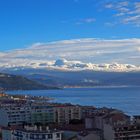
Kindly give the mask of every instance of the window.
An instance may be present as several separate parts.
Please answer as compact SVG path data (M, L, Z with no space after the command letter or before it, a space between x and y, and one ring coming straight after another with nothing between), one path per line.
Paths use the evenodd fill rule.
M60 138L60 133L56 133L56 137L59 138Z
M52 134L48 134L48 139L52 139L53 138Z

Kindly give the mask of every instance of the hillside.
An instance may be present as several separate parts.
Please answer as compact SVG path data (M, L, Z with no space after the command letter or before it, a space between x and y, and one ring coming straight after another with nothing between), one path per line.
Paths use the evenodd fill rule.
M44 84L41 84L36 81L31 80L22 76L13 75L9 74L6 74L0 73L0 88L7 90L32 90L47 89L51 89L56 87L51 87Z
M70 87L81 86L79 87L92 86L140 86L140 72L102 72L88 71L70 72L65 72L59 71L55 72L47 72L47 74L35 74L27 75L27 77L31 77L29 78L36 80L34 81L39 81L42 83L46 83L58 85L64 87L62 86Z
M66 71L56 70L38 69L25 69L21 70L15 70L17 71L8 70L7 72L14 74L22 75L34 81L38 82L42 84L46 84L49 86L56 85L54 86L65 87L73 87L78 86L82 87L89 86L140 86L140 72L113 72L95 71L90 70L78 71Z

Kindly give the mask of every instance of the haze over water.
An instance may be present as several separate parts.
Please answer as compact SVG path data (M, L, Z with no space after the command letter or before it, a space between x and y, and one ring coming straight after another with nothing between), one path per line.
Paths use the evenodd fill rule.
M69 88L62 90L45 90L27 91L17 91L9 92L7 93L18 94L35 95L42 96L46 96L54 98L53 102L68 103L84 105L88 105L88 106L92 105L98 107L110 107L114 108L119 109L130 115L139 115L140 113L140 91L140 87L123 87L119 88Z

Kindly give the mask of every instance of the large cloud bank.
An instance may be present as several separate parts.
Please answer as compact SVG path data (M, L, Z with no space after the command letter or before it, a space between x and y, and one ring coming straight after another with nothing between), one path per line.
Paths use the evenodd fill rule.
M4 53L0 52L0 67L22 67L43 68L57 68L62 69L79 70L83 69L102 70L115 70L119 71L128 70L139 70L140 61L140 39L129 39L111 40L99 39L89 38L91 39L86 39L68 40L46 43L37 43L30 46L25 49L13 50Z

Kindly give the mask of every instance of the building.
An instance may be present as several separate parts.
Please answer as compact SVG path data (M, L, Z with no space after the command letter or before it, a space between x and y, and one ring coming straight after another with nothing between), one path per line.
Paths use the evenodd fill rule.
M125 125L119 126L114 128L114 140L140 140L140 125L132 124L134 125Z
M5 105L0 107L0 115L1 113L0 121L0 125L3 126L11 126L15 125L32 124L39 123L41 124L54 123L55 119L55 115L54 108L47 105L41 104L31 105L33 104L24 104L18 103L20 104L15 103L17 104L5 104Z
M82 117L84 118L94 116L96 111L96 108L92 106L82 106Z
M31 108L31 124L35 124L38 123L42 124L55 123L55 111L53 106L51 106L43 104L35 104L37 105L32 105Z
M24 128L3 128L2 131L2 140L62 140L62 136L63 132L58 130L51 130L47 127L45 128L47 129L45 129L41 127L37 128L36 126L31 127L27 126Z
M121 112L117 111L112 111L107 113L101 113L97 114L96 113L94 117L89 117L85 119L85 125L86 129L96 129L96 128L100 130L101 130L101 139L108 140L124 140L122 139L116 139L116 130L115 128L119 126L130 125L130 116L128 116Z
M88 129L98 129L103 130L103 117L105 117L101 115L97 115L97 116L85 118L85 128Z
M59 124L68 124L73 120L81 120L82 118L82 110L80 106L66 105L59 105L61 106L56 106L55 109L55 122Z
M104 119L103 130L104 139L107 140L140 140L140 128L139 117L134 117L134 120L131 121L129 116L126 115L121 113L117 113L119 114L111 114L110 116L106 116Z
M29 123L31 119L30 115L30 111L31 111L29 106L28 105L18 104L5 104L5 105L0 107L0 115L1 113L0 121L0 125L3 126L17 125L21 125L26 122L28 122Z
M137 116L133 116L133 123L140 124L140 116L138 114Z
M80 132L77 136L77 140L101 140L101 138L100 134L99 134L95 131L84 131Z
M68 124L73 120L81 120L82 118L82 113L81 108L80 106L66 105L59 104L57 105L54 104L54 107L52 104L44 103L23 103L13 103L9 104L5 104L0 107L0 115L1 113L0 121L0 125L3 126L21 125L28 124L44 124L42 125L54 123L63 124Z

